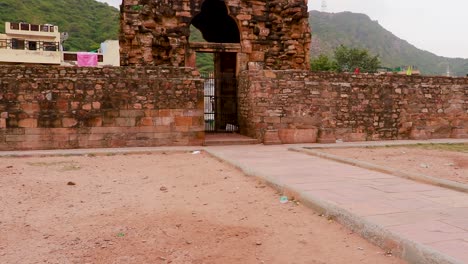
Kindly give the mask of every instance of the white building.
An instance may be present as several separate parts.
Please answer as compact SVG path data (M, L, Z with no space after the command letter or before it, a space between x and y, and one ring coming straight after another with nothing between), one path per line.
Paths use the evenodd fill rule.
M0 34L0 64L40 64L53 65L76 66L79 52L63 52L61 34L57 26L51 25L40 25L25 23L15 23L5 22L5 34ZM100 53L97 54L98 60L98 66L120 66L119 42L116 40L109 40L101 44Z
M5 64L31 63L38 64L60 64L62 60L62 56L60 44L60 33L57 26L49 25L40 25L24 23L15 23L5 22L5 34L0 34L0 63Z

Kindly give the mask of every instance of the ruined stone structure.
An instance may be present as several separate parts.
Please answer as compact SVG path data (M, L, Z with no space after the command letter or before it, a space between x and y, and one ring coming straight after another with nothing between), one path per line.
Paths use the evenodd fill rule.
M239 116L242 133L270 143L288 143L313 142L333 143L337 140L350 141L446 138L468 138L468 78L385 75L361 75L326 73L316 73L305 71L273 71L263 70L243 72L239 86Z
M183 68L143 67L78 68L72 67L0 66L0 150L76 148L91 148L137 146L200 145L204 142L203 101L203 81L193 69Z
M360 75L325 73L313 73L308 70L310 35L307 19L307 0L123 0L122 11L121 53L124 67L94 68L0 66L0 150L108 147L181 145L200 145L204 143L206 125L213 121L219 130L236 127L244 134L268 143L300 143L394 139L468 138L468 78L380 75ZM215 95L207 102L216 110L215 119L206 120L206 84L195 67L196 52L214 52L215 77L214 81ZM197 27L208 42L189 43L189 25ZM228 120L219 117L222 112L234 113Z
M107 147L183 145L200 145L204 143L203 81L192 68L154 67L91 68L0 66L0 150ZM248 135L270 143L333 142L338 139L345 141L355 141L391 139L462 138L468 138L468 78L405 76L386 76L312 73L308 71L294 70L278 71L259 70L241 72L239 86L239 121L242 134Z
M259 0L253 1L241 0L123 0L121 11L121 27L122 31L120 36L122 65L151 65L194 66L194 52L199 51L217 53L235 53L237 58L237 71L246 70L250 67L270 69L309 69L309 49L311 36L308 23L307 0ZM199 29L208 43L189 43L190 24Z

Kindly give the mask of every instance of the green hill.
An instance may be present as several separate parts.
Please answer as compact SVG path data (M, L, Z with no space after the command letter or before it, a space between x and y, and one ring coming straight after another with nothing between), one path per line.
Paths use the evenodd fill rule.
M424 75L445 75L449 63L452 74L459 76L465 76L468 72L468 59L452 58L445 58L426 51L421 50L394 35L385 29L377 22L372 20L366 15L347 12L337 13L332 14L315 11L311 11L309 21L312 28L312 48L311 52L313 57L323 54L331 55L334 48L341 44L351 47L368 49L371 53L379 55L382 62L382 66L389 67L394 67L408 65L416 65Z
M416 65L425 75L445 75L448 63L453 74L464 77L468 72L468 59L445 58L417 48L392 34L366 15L347 12L333 14L311 11L309 20L312 28L312 57L322 54L331 54L334 48L341 44L352 47L369 49L371 53L379 55L383 66L392 67L407 65ZM65 43L65 49L73 51L80 50L93 50L98 48L100 43L107 39L118 39L119 21L119 11L115 8L103 3L91 0L0 0L0 32L4 32L4 22L25 22L41 24L48 23L58 25L61 32L69 32L70 37ZM200 54L196 65L202 70L212 70L212 57L208 54ZM191 41L202 41L201 33L192 30Z
M0 0L0 32L4 33L4 26L5 22L24 22L38 24L53 24L59 26L60 32L68 32L70 37L64 44L64 49L73 51L82 50L93 50L98 48L101 42L107 39L118 39L119 21L119 11L115 8L103 3L98 2L94 0L24 0L20 1L16 0Z

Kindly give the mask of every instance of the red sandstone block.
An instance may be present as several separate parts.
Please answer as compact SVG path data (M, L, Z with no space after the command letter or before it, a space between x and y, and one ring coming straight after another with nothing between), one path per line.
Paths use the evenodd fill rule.
M62 121L62 126L66 128L68 128L76 126L78 123L78 121L74 118L63 118Z
M138 126L153 126L153 118L149 117L145 117L141 118L138 122Z
M185 111L185 109L170 109L171 115L175 117L176 116L183 116Z
M26 137L25 135L6 135L5 137L5 141L8 142L24 142Z
M189 127L189 131L192 132L200 132L205 130L205 129L204 125L200 126L193 126Z
M250 61L254 61L263 62L265 59L265 53L263 52L253 51L255 52L250 53Z
M79 137L79 134L70 134L69 137L69 141L78 141Z
M172 117L155 117L157 118L153 118L153 124L156 125L162 125L166 126L170 125L174 122L174 118Z
M69 134L55 134L51 137L53 141L61 142L68 141L69 141Z
M176 126L175 129L176 132L186 132L190 131L189 126Z
M92 133L90 134L108 133L118 133L122 131L122 128L120 127L94 127L90 128L88 133L85 134Z
M88 136L88 140L93 141L104 140L106 136L106 134L91 134Z
M48 134L50 133L48 128L29 128L24 130L25 133L23 134L30 135L39 135Z
M136 122L135 118L131 118L129 117L127 118L115 118L115 125L119 127L134 127L136 124Z
M266 145L274 145L281 144L281 139L280 141L279 135L277 130L267 130L264 135L264 142L262 142Z
M203 109L190 109L188 110L184 110L183 116L188 117L203 117L204 112Z
M45 141L32 141L28 142L18 142L18 144L15 149L18 150L18 149L23 150L29 150L46 149L50 149L51 142Z
M190 125L195 126L204 126L204 117L202 116L197 117L195 116L196 117L191 117L192 119L192 124Z
M162 132L158 133L154 133L153 136L154 139L170 139L172 135L172 133L165 133Z
M25 119L19 120L18 125L18 127L27 128L36 128L38 123L37 119L27 118L29 119Z
M76 128L51 128L49 129L45 129L46 133L48 133L54 136L57 135L62 135L67 134L67 135L78 132Z
M318 135L318 143L325 143L323 144L332 143L336 143L336 139L334 130L332 129L320 129Z
M159 110L149 109L145 109L144 112L145 116L148 117L157 117L159 114Z
M57 109L60 111L68 111L69 109L68 100L58 100L56 104L57 105Z
M33 113L38 112L40 111L40 107L38 103L24 103L20 105L20 108L25 112L29 114Z
M281 122L281 118L279 117L265 117L264 120L264 122L269 123L277 124Z
M125 146L128 147L147 147L148 145L151 141L149 140L128 140L125 142Z
M146 126L142 127L137 127L136 133L154 133L156 129L154 128L156 127L150 126Z
M166 137L168 138L153 139L151 143L152 146L168 146L172 145L172 139L171 141L170 137Z
M240 14L236 16L237 19L241 21L243 20L247 20L247 21L252 19L252 17L253 16L244 14Z
M205 140L205 136L206 136L204 129L203 131L196 132L195 134L195 138L198 139L205 141L203 140Z
M161 117L171 117L172 115L172 114L171 110L167 109L162 109L158 111L160 112L159 113L158 116Z
M0 128L6 128L6 119L2 118L0 118Z
M178 126L187 126L187 127L192 125L192 117L186 117L176 116L175 119L175 125Z
M349 133L346 138L346 141L351 142L353 142L366 141L367 137L367 134L365 133Z
M9 117L9 113L7 112L3 112L0 114L0 118L7 119Z
M72 110L76 110L79 109L80 105L80 102L71 102L71 108Z
M120 112L117 110L103 110L103 116L107 118L112 118L119 117Z
M145 112L141 110L120 110L119 113L120 113L120 117L129 117L134 118L139 117L143 117L145 116Z
M410 139L417 140L427 140L429 137L425 129L423 128L413 128L410 133Z
M462 128L453 128L451 132L451 138L462 139L468 138L468 129Z
M309 143L316 143L317 139L318 129L314 128L309 128L311 129L279 129L278 134L280 139L283 144L288 144Z
M83 110L90 111L92 109L92 105L88 103L89 104L84 104L82 107Z
M100 108L101 110L101 103L99 102L93 102L92 104L92 108L95 109L99 110Z
M82 148L100 148L113 147L108 145L110 144L106 141L99 140L95 141L89 140L84 140L79 142L79 146ZM119 145L121 146L117 146L115 147L120 147L124 145Z
M92 118L88 120L87 121L87 126L90 127L101 127L103 124L103 119L100 117L96 117Z

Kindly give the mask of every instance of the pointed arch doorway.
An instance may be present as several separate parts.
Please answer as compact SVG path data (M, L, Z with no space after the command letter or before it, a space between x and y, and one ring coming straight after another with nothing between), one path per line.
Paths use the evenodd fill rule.
M238 26L235 20L229 16L228 10L224 1L220 0L205 0L201 7L201 12L194 17L191 24L201 32L203 39L208 42L190 42L191 54L202 53L212 53L214 60L214 70L212 74L206 73L201 76L205 78L205 132L239 132L237 93L238 53L241 51L240 40L240 34Z

